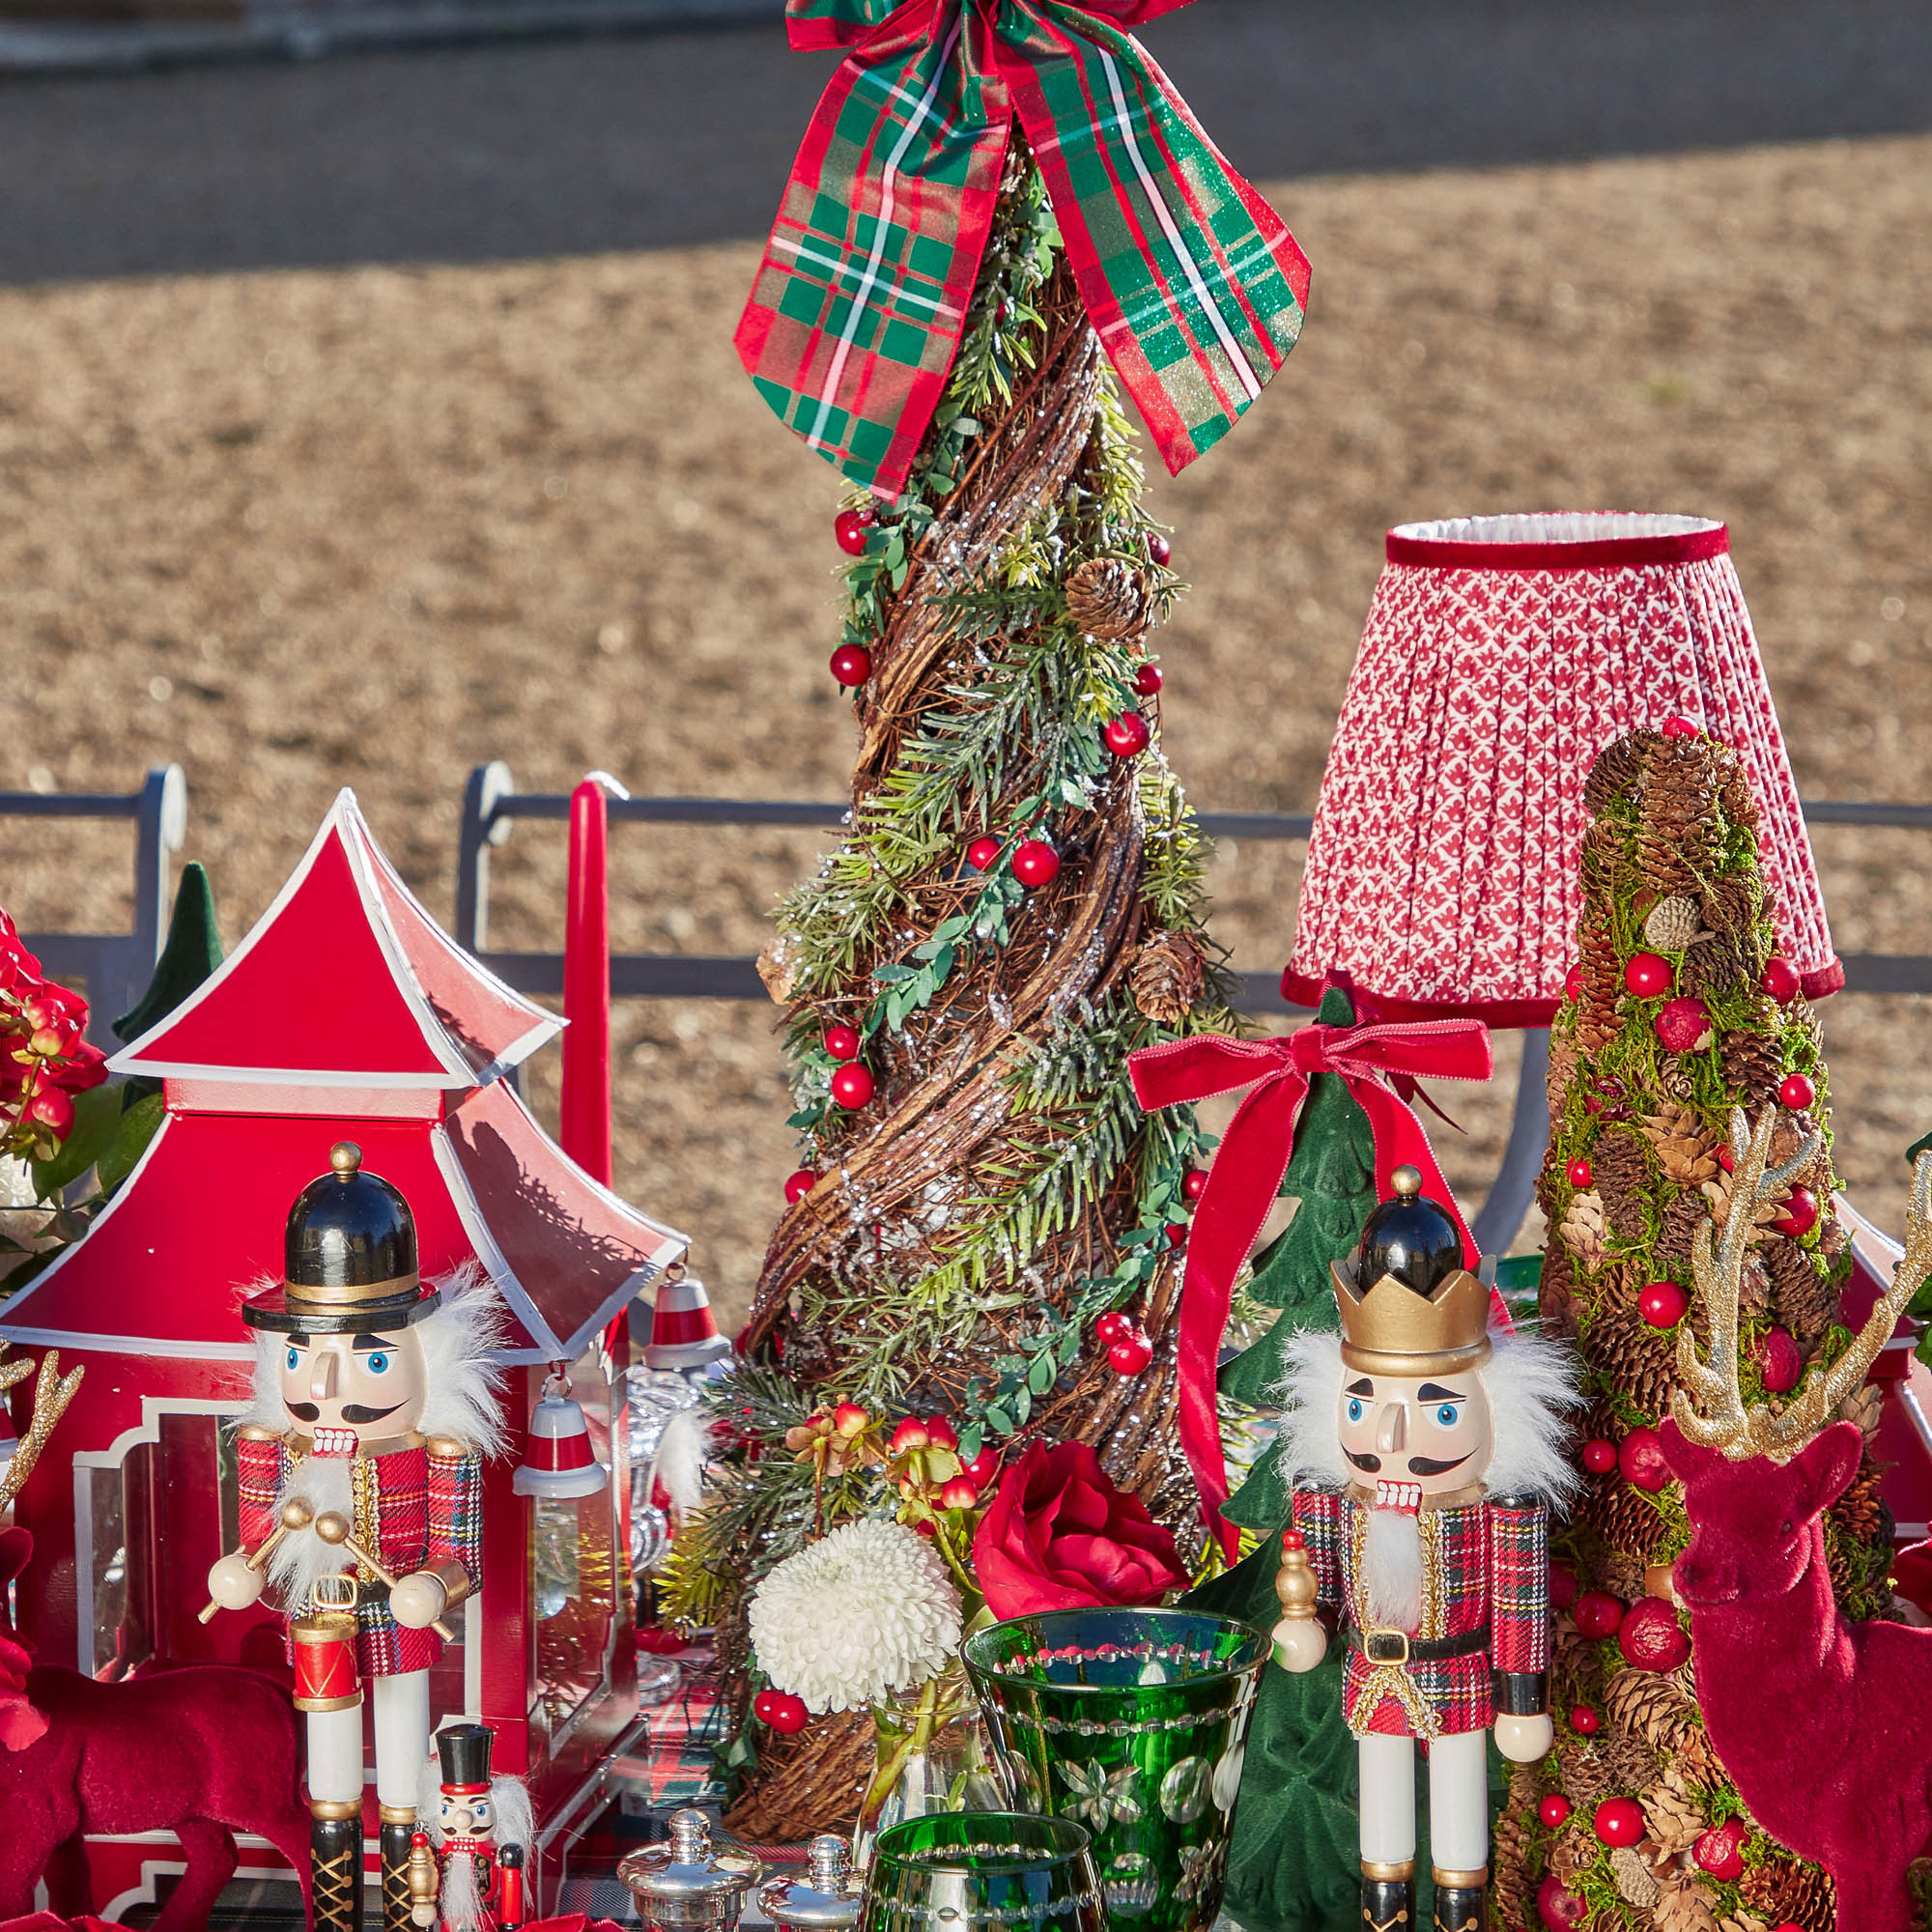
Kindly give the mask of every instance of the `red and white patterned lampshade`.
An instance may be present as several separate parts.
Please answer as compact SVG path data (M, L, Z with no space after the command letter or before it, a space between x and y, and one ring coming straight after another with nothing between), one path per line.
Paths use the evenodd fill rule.
M1483 517L1393 529L1323 778L1284 996L1313 1007L1325 974L1340 971L1389 1018L1473 1013L1496 1025L1544 1026L1555 1012L1576 952L1584 781L1599 752L1623 734L1683 717L1739 753L1762 815L1758 852L1781 951L1814 999L1842 985L1793 778L1723 525L1689 516L1559 514Z

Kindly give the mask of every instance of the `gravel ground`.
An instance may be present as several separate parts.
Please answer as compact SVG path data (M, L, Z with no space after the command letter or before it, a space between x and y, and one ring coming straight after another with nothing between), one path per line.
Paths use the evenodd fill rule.
M339 783L355 785L380 838L436 914L449 916L458 797L472 763L503 756L525 789L556 789L604 765L640 791L825 797L840 790L853 734L822 665L836 632L831 474L762 411L728 346L756 249L738 242L503 265L281 270L0 289L0 645L14 724L0 743L0 787L128 788L151 761L180 758L191 783L190 852L211 866L232 941L270 899ZM1690 510L1727 518L1805 795L1913 800L1932 795L1912 747L1932 721L1932 138L1917 136L1520 168L1278 182L1269 188L1317 265L1305 342L1236 437L1153 497L1194 585L1165 641L1167 747L1200 804L1225 810L1309 808L1389 523L1424 517L1550 506ZM744 1305L790 1150L769 1009L687 1002L619 1009L619 1186L698 1238L697 1264L727 1310ZM766 906L818 848L801 834L623 830L614 838L614 942L625 950L753 952ZM1921 1001L1844 997L1826 1008L1843 1170L1886 1221L1900 1215L1902 1144L1932 1122L1932 1015ZM1844 951L1932 951L1923 837L1831 830L1818 841L1838 945ZM127 920L126 835L13 823L0 897L22 922L101 929ZM1278 964L1290 944L1299 851L1244 846L1216 861L1216 929L1243 966ZM562 828L526 825L496 858L496 945L560 943ZM1448 1162L1475 1186L1498 1146L1508 1094L1443 1096L1472 1128ZM553 1106L554 1056L531 1085Z

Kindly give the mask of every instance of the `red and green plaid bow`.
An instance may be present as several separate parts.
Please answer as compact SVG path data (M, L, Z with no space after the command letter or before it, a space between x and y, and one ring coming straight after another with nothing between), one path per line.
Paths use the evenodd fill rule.
M825 92L798 156L735 342L743 362L773 410L849 477L889 498L899 495L955 356L992 217L1011 118L1016 111L1043 177L1092 323L1173 472L1223 437L1285 358L1299 332L1309 282L1308 262L1274 211L1225 161L1153 61L1122 28L1189 3L1182 0L786 0L790 41L796 48L854 47Z

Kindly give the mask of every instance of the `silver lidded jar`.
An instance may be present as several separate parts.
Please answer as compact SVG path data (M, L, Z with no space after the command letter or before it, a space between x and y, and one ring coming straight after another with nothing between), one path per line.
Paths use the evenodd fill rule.
M644 1927L680 1928L714 1927L727 1932L739 1922L746 1894L763 1874L762 1861L738 1842L721 1834L714 1839L707 1816L694 1808L683 1808L671 1814L668 1839L630 1854L618 1863L618 1876L633 1892Z
M833 1833L814 1835L809 1846L810 1869L801 1876L776 1875L759 1889L758 1903L778 1932L842 1932L856 1924L862 1902L863 1877L852 1870L847 1841Z

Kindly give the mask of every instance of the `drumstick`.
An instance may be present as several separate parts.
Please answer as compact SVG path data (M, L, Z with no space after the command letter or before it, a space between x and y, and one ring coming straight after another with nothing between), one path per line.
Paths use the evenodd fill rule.
M261 1572L274 1548L284 1537L292 1531L308 1526L313 1517L307 1505L298 1499L291 1499L282 1507L279 1523L246 1558L246 1567L252 1571ZM206 1626L221 1606L212 1598L198 1614L198 1621Z
M353 1535L349 1521L338 1514L329 1511L315 1519L316 1532L325 1542L342 1547L350 1555L369 1570L392 1592L399 1580L382 1565L380 1559L360 1545ZM427 1626L446 1642L456 1642L453 1631L439 1618Z

